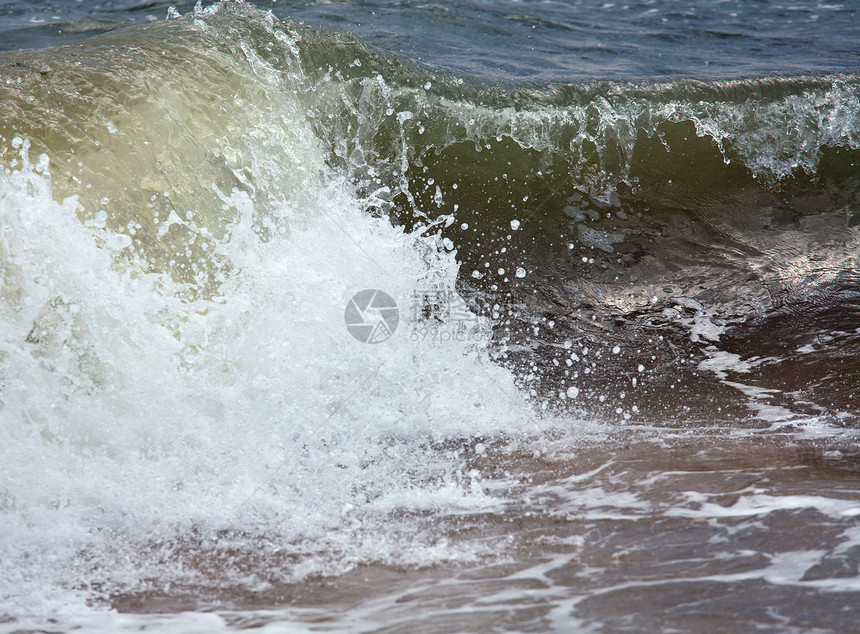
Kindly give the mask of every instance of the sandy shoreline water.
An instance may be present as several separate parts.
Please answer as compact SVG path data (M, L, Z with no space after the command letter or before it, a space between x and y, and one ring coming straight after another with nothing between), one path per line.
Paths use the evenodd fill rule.
M298 584L274 583L262 590L216 587L219 581L238 577L257 556L239 552L211 572L220 578L210 587L191 587L112 596L111 607L123 613L152 614L191 611L215 612L234 627L291 623L324 632L355 628L365 631L480 631L489 628L541 631L573 625L617 632L628 628L712 632L753 628L776 632L789 620L805 629L848 630L860 615L860 589L855 580L860 559L860 455L850 442L800 440L772 434L750 437L744 433L733 439L683 437L625 444L616 439L599 448L579 447L563 460L515 456L486 456L473 465L487 472L505 468L529 483L506 490L504 512L428 519L445 541L485 541L499 548L480 562L414 568L364 564L335 577L311 577Z

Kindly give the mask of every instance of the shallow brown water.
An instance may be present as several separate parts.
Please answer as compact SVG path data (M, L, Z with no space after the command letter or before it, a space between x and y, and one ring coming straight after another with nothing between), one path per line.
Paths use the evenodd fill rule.
M336 577L318 577L299 584L274 583L259 593L238 588L189 587L174 591L113 596L113 607L122 612L145 613L195 610L214 611L236 628L303 626L315 631L348 630L391 632L534 631L668 631L691 632L767 631L852 631L860 615L860 452L846 440L806 440L787 434L751 435L726 429L707 439L679 432L649 439L642 432L618 431L631 436L629 443L619 438L540 459L521 454L488 454L473 466L504 483L505 510L488 514L424 518L445 541L490 542L496 551L479 564L407 569L382 565L361 566ZM277 563L260 559L253 553L238 553L222 572L227 577L250 560L257 566L271 566L271 579L277 578Z
M859 391L860 381L860 78L850 66L787 66L790 75L664 80L664 70L632 82L599 73L594 82L515 84L425 67L350 35L276 19L246 3L228 2L56 49L3 53L0 61L0 630L213 632L233 628L279 631L849 631L856 628L860 589ZM355 298L389 297L381 307ZM357 337L354 329L391 338Z

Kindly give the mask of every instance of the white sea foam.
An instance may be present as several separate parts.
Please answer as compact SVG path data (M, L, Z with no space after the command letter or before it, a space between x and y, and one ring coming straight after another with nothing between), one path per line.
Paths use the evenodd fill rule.
M763 516L776 511L794 511L802 509L813 509L827 516L837 519L854 517L860 514L860 503L856 500L807 495L791 495L777 496L759 493L741 496L733 505L725 506L709 501L707 495L697 492L687 492L686 497L691 506L677 506L666 511L667 516L703 519L735 518Z
M117 250L133 251L130 237L79 221L85 211L76 196L54 201L48 158L30 162L28 142L22 142L18 167L0 174L0 253L3 281L0 309L0 463L0 512L4 528L0 543L2 605L20 616L82 608L84 601L103 592L183 583L208 582L182 558L184 539L205 551L275 547L298 554L300 563L277 572L287 579L373 561L424 565L479 556L481 547L439 544L436 536L404 529L407 519L385 525L385 518L400 512L478 510L495 505L479 477L465 469L461 453L430 449L430 443L521 429L530 414L508 372L490 361L486 340L413 342L406 323L382 345L368 345L355 340L344 327L344 307L352 294L367 287L385 289L407 313L414 294L429 288L453 288L458 265L441 244L367 215L346 186L330 176L316 181L316 191L303 191L302 221L263 240L251 222L261 214L290 217L290 208L261 209L239 190L218 194L235 215L222 239L208 233L211 254L230 264L217 292L194 298L190 285L173 280L170 269L152 271L139 254L117 260ZM311 145L291 151L309 164L322 156ZM228 581L250 587L264 583L269 570L258 577Z
M47 146L69 164L32 155L26 134L0 148L0 338L0 562L0 615L16 615L15 628L44 626L43 615L73 613L72 626L103 632L152 627L185 631L216 631L226 626L219 616L200 614L150 618L87 613L89 602L113 593L218 587L256 592L313 575L336 574L369 562L413 567L472 561L499 551L492 538L450 540L443 525L453 517L474 513L503 513L506 480L473 466L509 439L544 428L515 387L513 377L491 359L489 325L456 301L477 334L467 340L411 338L408 321L417 295L453 288L459 271L453 244L400 228L373 214L331 163L336 158L365 169L381 121L370 114L394 111L393 88L379 75L361 78L362 86L322 79L310 89L297 61L296 42L267 15L228 3L194 13L195 22L171 21L181 36L139 42L140 68L159 70L130 78L118 70L86 79L87 100L82 108L74 88L43 116L82 112L69 133L71 148ZM558 483L529 486L521 501L533 510L567 521L631 523L663 509L645 493L595 479L606 466ZM614 137L614 122L635 122L643 113L622 117L603 99L598 133L584 134L593 108L498 110L429 97L427 102L469 117L467 136L508 134L526 147L552 148L557 138L545 121L583 122L580 142ZM747 496L729 509L704 496L670 508L667 517L707 521L740 515L754 520L777 509L815 509L844 521L858 516L856 504L827 498ZM401 307L401 325L391 338L374 345L358 342L344 327L344 307L361 289L382 289ZM694 343L717 343L724 331L715 313L695 299L680 297L667 317L687 328ZM333 124L324 149L313 120L347 121L337 108L359 95L358 132ZM722 377L751 368L753 361L716 350L700 367ZM731 383L777 423L793 416L766 403L771 391ZM580 236L593 247L612 253L624 234L599 232ZM576 598L565 595L549 619L570 627ZM548 580L546 572L571 560L567 554L522 574ZM410 110L396 114L404 149L406 125L424 126ZM220 10L254 22L246 32L229 20L216 24ZM669 106L654 120L698 120ZM764 158L750 162L754 171L786 171ZM800 579L774 558L773 578ZM403 174L411 154L405 150L390 163ZM565 536L558 542L576 549L586 537ZM501 590L486 600L513 601L518 596ZM696 126L719 141L730 133ZM523 444L537 460L547 448ZM391 190L383 186L373 195L390 202ZM756 146L744 145L740 154L758 157ZM844 543L857 541L856 530L847 529ZM841 142L847 134L834 132L826 141ZM562 393L582 401L578 387ZM245 38L266 40L256 50ZM142 106L139 85L150 92ZM592 189L608 184L600 174Z

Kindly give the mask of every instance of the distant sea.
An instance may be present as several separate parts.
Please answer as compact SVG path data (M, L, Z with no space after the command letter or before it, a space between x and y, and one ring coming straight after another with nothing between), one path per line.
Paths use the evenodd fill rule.
M0 631L176 631L595 632L852 631L860 620L860 54L854 3L801 1L308 1L180 3L0 0Z

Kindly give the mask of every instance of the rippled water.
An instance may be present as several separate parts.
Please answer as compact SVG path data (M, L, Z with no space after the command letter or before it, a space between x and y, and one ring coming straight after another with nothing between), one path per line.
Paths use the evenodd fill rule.
M852 3L823 0L747 2L743 0L705 1L637 0L625 2L528 0L429 2L413 0L257 0L252 4L276 16L355 33L368 43L428 64L499 80L554 81L680 76L719 79L774 73L856 71L860 57L854 45L858 8ZM0 1L0 49L44 47L129 25L163 20L171 6L185 14L196 2L50 0L34 2Z
M857 389L860 384L860 204L858 185L860 86L851 44L852 5L816 3L277 3L270 14L245 2L203 5L16 3L0 4L0 432L0 630L333 631L852 631L860 604L860 504Z

